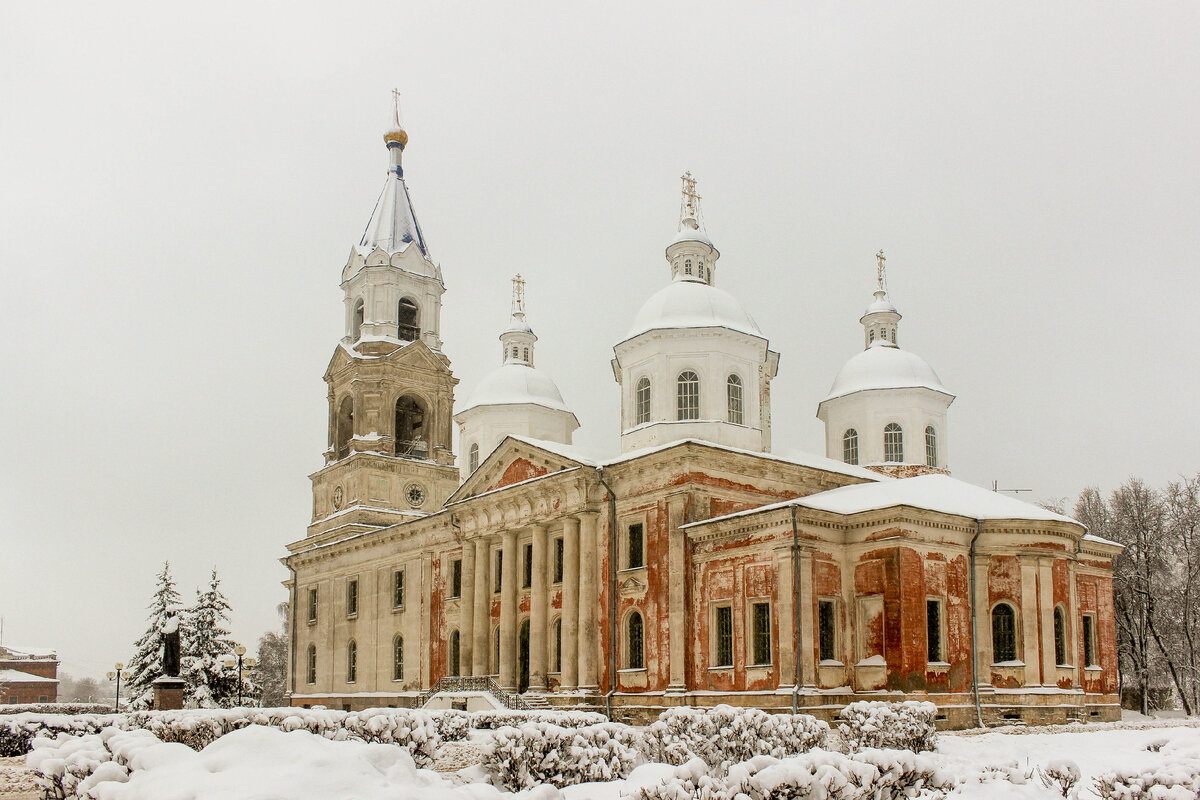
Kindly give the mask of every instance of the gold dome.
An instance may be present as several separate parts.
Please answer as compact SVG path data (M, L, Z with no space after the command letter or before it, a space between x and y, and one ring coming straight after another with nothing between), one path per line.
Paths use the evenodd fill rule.
M408 142L408 134L402 129L395 129L386 133L383 140L388 144L397 143L402 148L406 146Z

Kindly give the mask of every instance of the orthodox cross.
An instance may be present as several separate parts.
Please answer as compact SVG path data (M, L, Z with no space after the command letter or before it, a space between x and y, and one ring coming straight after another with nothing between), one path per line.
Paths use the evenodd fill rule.
M398 89L394 89L392 90L394 105L394 119L396 128L402 128L400 117L400 93Z
M512 280L513 287L512 308L511 313L515 315L518 314L524 314L524 290L526 282L519 273Z
M885 263L886 259L881 248L876 255L877 261L877 280L878 288L885 291Z
M697 218L700 197L696 191L696 180L688 170L681 178L682 184L683 206L684 218Z

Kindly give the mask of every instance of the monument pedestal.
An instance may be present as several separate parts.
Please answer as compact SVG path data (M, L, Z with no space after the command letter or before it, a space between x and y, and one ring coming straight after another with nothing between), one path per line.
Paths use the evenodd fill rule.
M184 694L186 683L183 679L175 676L161 676L152 682L154 689L154 709L159 710L175 710L183 708Z

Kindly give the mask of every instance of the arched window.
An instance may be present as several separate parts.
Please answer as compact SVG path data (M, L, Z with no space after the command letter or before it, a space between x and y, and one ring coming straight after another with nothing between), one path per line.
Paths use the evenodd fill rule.
M403 636L396 636L393 645L393 680L398 681L403 680L404 676L404 669Z
M317 658L315 645L310 644L308 648L307 659L307 683L312 684L316 684L317 666Z
M643 377L638 381L635 391L635 424L639 425L650 422L650 412L651 394L650 381L648 377Z
M629 615L627 622L627 653L626 666L630 669L644 669L644 626L642 617L639 612L635 611Z
M562 621L559 617L553 624L553 657L552 664L554 672L561 672L562 668Z
M699 377L694 371L685 371L678 376L677 383L677 420L692 420L699 419Z
M843 461L848 464L855 465L859 464L858 441L858 435L856 430L852 428L845 431L843 438Z
M1055 661L1056 665L1067 665L1067 647L1066 618L1065 612L1062 606L1057 606L1054 611L1054 635Z
M1015 612L1012 606L1006 603L1000 603L992 611L992 630L993 662L1007 662L1016 660L1016 635Z
M356 682L357 674L357 646L355 641L351 640L347 647L347 675L346 682L351 683Z
M473 472L479 467L480 459L480 451L478 443L472 443L469 448L468 453L468 464L469 472Z
M353 434L353 420L354 416L352 396L347 395L342 400L338 407L336 423L336 458L341 459L349 455L349 444Z
M448 643L447 674L451 676L456 676L460 675L460 635L458 629L451 632Z
M896 423L889 423L884 430L884 458L885 462L903 462L904 458L903 441L903 433L901 427Z
M896 341L896 330L891 328L890 333L890 341L894 344Z
M428 456L429 446L425 432L426 411L421 401L417 398L410 395L404 395L397 400L395 410L395 455L400 456L411 456L417 458L424 458Z
M937 436L935 429L931 426L927 426L925 430L925 447L926 465L932 467L938 467L938 461Z
M735 374L729 374L727 381L727 393L728 421L735 424L743 424L744 415L743 412L743 386L740 377Z
M418 323L418 307L413 301L407 298L403 298L398 303L398 325L397 338L402 341L416 341L420 335L420 329Z
M360 339L362 334L362 328L364 321L364 301L360 298L355 303L352 316L351 333L351 338L356 341Z

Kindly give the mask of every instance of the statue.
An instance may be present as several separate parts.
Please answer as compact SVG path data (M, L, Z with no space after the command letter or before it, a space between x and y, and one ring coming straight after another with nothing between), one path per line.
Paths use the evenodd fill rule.
M180 641L178 627L178 617L174 615L166 618L161 628L164 643L163 662L163 674L169 677L180 677Z

